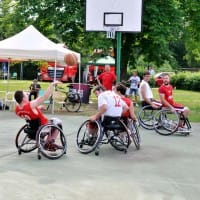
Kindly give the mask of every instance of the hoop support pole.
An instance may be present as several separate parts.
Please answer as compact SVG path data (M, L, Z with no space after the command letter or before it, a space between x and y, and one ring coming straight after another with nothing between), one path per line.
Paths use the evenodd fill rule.
M117 60L116 64L117 76L117 80L119 83L120 79L120 75L121 63L121 39L122 33L120 32L116 32L117 36Z

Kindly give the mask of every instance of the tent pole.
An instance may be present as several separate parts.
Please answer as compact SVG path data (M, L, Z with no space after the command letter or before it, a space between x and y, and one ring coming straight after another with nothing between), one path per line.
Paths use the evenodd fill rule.
M55 105L54 94L55 96L54 90L55 92L55 85L53 89L53 95L52 93L53 96L52 101L53 99L52 104L52 111L51 111L53 115L54 113ZM55 62L54 67L54 80L53 80L55 83L56 79L56 69L57 61L55 58L54 64Z
M20 71L20 80L23 80L23 62L21 62Z

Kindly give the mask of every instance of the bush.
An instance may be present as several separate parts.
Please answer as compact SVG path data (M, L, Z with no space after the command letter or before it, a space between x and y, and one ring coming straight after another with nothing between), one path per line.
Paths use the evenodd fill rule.
M171 80L171 84L177 88L178 89L191 90L196 91L200 91L200 72L193 73L191 72L182 72L177 74L173 76L172 76Z

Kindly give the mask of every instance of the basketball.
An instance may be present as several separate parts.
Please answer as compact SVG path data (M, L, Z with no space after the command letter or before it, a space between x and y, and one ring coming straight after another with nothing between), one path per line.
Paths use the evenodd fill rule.
M77 56L73 53L68 53L70 54L66 54L64 58L65 63L69 66L72 66L77 65L78 61Z

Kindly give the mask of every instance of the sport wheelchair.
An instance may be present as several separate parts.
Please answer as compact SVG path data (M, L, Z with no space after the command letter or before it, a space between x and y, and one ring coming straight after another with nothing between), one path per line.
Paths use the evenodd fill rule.
M36 149L38 149L38 159L41 159L41 155L49 159L57 159L66 154L67 146L66 139L65 137L61 126L53 124L54 123L50 122L47 124L40 126L40 124L39 120L27 120L26 123L18 132L15 139L15 144L18 150L18 154L21 155L21 153L27 153L32 151ZM47 143L47 138L51 136L52 133L55 133L56 130L58 134L57 137L55 141L48 141Z
M167 108L162 108L162 109L154 114L153 119L153 126L156 132L160 134L161 135L166 135L164 136L171 135L176 132L186 136L190 134L191 130L191 125L188 118L185 118L182 111L178 110L177 110L174 112ZM178 126L181 124L184 126L184 129ZM182 129L184 130L181 130Z
M77 148L81 153L86 154L90 153L94 151L95 151L95 155L99 155L100 146L103 144L108 144L109 142L111 146L117 150L126 153L129 146L131 142L131 137L130 139L131 135L132 137L137 149L141 148L140 147L140 139L138 130L136 124L131 121L130 120L129 124L126 126L122 119L112 117L108 117L110 118L106 120L102 123L99 121L94 121L86 120L80 127L78 131L77 136L76 142ZM126 127L130 126L130 130Z

